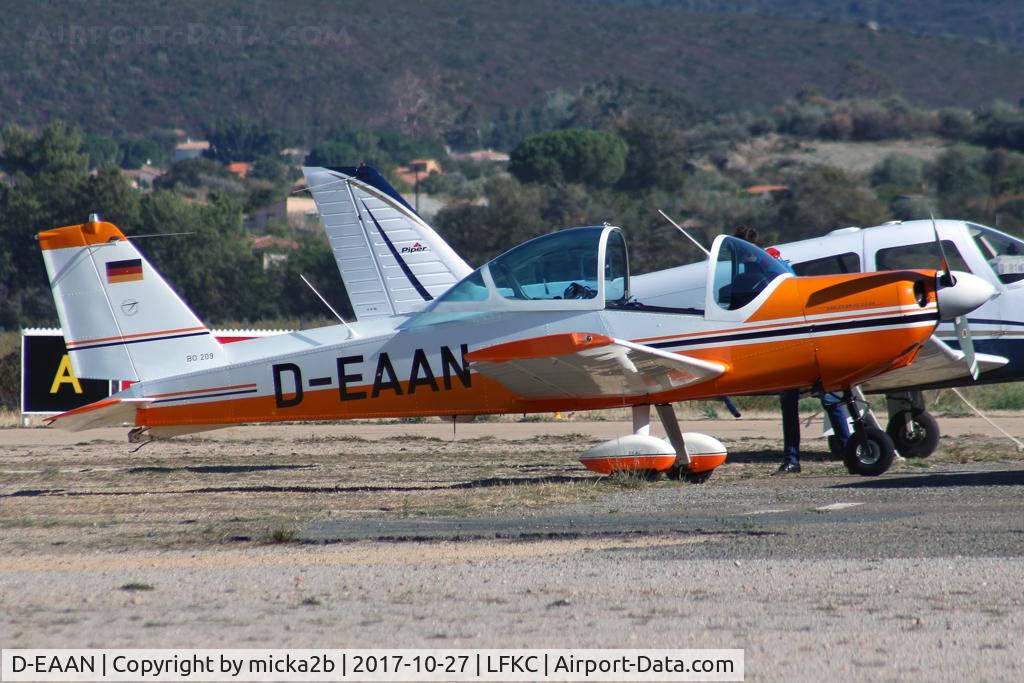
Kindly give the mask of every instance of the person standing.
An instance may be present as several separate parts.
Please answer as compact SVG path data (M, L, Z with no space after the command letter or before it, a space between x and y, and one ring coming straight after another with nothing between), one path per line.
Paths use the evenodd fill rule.
M795 474L801 472L800 457L800 438L799 408L800 390L790 389L779 394L782 416L783 438L783 461L773 475ZM850 436L850 431L846 411L839 397L831 393L822 393L821 402L841 447L845 445ZM733 235L760 247L758 230L746 226L738 226ZM783 259L780 250L769 246L765 251L784 265L790 273L795 274L790 265Z

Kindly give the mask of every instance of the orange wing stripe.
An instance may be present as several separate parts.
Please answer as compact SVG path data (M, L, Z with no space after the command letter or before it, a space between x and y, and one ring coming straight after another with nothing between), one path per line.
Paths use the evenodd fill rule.
M473 362L503 362L515 360L561 356L579 352L585 349L604 346L614 343L613 339L604 335L585 333L566 333L515 341L496 345L471 352L466 355L466 360Z

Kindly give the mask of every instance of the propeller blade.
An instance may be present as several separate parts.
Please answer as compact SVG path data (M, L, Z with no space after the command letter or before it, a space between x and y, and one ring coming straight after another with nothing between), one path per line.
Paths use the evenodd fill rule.
M979 366L976 355L966 313L962 313L953 318L955 330L964 359L968 365L970 373L973 379L977 380L979 373ZM970 307L971 310L982 303L981 298L990 298L994 292L984 295L984 287L972 282L964 282L958 289L970 291L961 292L959 298L950 292L946 295L946 299L957 299L957 304L963 304L963 308ZM936 242L942 263L943 274L937 277L937 285L941 288L951 288L958 283L953 274L938 231L934 215L930 213L931 221ZM953 301L948 301L946 309L954 309ZM941 292L937 292L937 296L940 301L944 298ZM978 299L978 302L967 300L971 298ZM940 304L940 316L943 310ZM989 287L988 283L980 283Z
M930 212L930 216L934 234L940 257L943 274L939 279L939 285L946 287L951 286L955 283L955 279L952 275L950 265L937 230L937 225L933 214Z
M972 378L976 380L979 374L979 367L974 348L973 341L966 315L962 315L954 318L954 325L961 350L969 367Z

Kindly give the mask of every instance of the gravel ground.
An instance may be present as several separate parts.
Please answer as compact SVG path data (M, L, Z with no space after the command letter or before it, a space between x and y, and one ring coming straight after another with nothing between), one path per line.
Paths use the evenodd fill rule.
M0 642L6 647L579 647L744 648L748 680L1021 680L1024 676L1024 515L1021 511L1024 459L979 420L944 419L941 451L927 461L902 463L877 480L852 477L826 456L821 439L806 441L804 475L769 479L780 443L775 419L687 423L686 428L718 435L731 449L732 459L704 486L600 480L579 467L574 457L589 444L630 430L619 422L461 424L453 441L449 424L244 427L150 446L132 455L117 430L71 435L44 429L0 429ZM1004 415L999 421L1017 435L1024 432L1024 420Z

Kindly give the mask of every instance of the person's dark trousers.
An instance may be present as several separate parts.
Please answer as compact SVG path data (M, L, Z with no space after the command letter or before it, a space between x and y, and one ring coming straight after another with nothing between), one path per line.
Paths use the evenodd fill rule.
M786 390L779 394L782 413L783 434L784 442L784 464L799 465L800 434L799 415L799 390Z
M845 446L851 435L848 420L848 413L840 398L836 394L828 393L824 393L821 399L821 403L827 414L835 436L839 439L841 446Z

